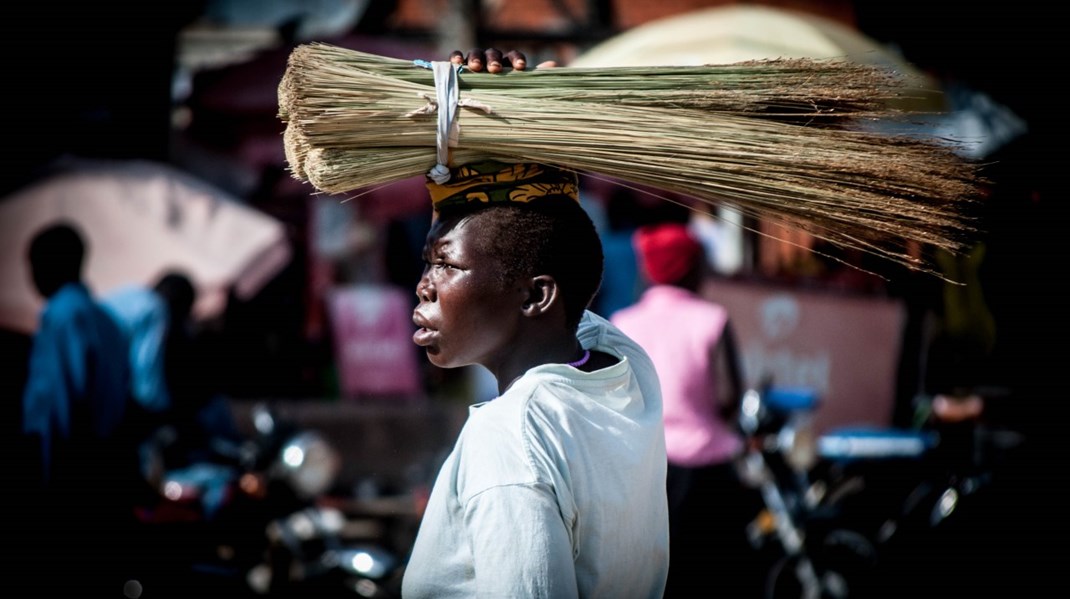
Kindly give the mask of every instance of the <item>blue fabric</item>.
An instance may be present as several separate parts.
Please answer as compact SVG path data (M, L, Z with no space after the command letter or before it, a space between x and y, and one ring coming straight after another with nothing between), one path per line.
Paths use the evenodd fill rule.
M122 328L130 344L130 357L133 397L147 411L159 413L170 407L171 401L165 379L164 344L169 318L168 306L161 296L152 289L142 286L129 286L120 289L102 298L102 304L110 311Z
M55 444L76 435L80 437L104 439L116 432L124 415L129 389L129 373L126 358L128 345L117 323L90 295L88 289L82 284L72 283L64 286L49 299L41 315L39 327L33 339L27 380L23 398L23 433L40 437L44 481L49 481L52 466L52 450Z
M602 236L605 266L601 287L595 299L597 313L606 317L623 308L632 305L638 300L641 290L636 256L631 236L631 230L607 232Z
M211 520L216 516L225 503L228 496L228 490L239 477L240 473L234 467L210 463L200 463L173 470L168 472L166 478L182 484L197 487L201 492L199 499L207 519Z
M819 455L826 459L847 461L859 459L886 459L917 458L934 448L938 441L938 435L931 431L867 426L838 427L818 437L817 446Z

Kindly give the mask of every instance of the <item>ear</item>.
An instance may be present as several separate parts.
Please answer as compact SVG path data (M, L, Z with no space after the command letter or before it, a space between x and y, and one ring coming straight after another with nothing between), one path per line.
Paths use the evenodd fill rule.
M530 317L538 317L548 312L560 303L559 289L555 279L549 275L539 275L528 280L528 295L522 307L524 315Z

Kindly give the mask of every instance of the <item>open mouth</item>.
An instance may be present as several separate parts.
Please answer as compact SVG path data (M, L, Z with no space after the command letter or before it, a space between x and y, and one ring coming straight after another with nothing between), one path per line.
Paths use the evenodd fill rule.
M437 330L429 326L427 319L417 312L413 313L413 323L418 327L413 336L413 342L420 346L427 346L431 344L434 337L437 333Z

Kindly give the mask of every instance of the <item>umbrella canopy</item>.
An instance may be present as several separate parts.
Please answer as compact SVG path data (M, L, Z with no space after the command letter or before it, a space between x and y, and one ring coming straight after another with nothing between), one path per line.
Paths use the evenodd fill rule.
M570 67L667 66L694 66L710 64L729 64L752 60L791 58L837 59L886 68L900 75L906 83L902 96L889 101L889 107L916 114L895 124L903 133L933 132L932 117L946 111L947 103L940 83L877 41L841 22L815 14L765 5L735 4L700 9L652 21L625 31L587 50L569 63ZM743 266L742 214L726 205L717 208L718 218L729 226L716 226L717 247L714 254L718 271L728 274L738 272ZM792 255L813 245L814 239L805 232L774 227L759 243L771 245ZM890 125L882 121L865 127L886 127ZM776 244L775 240L790 238L789 244ZM766 249L765 256L775 255Z
M759 59L793 58L842 59L864 64L886 67L908 78L913 88L909 98L903 98L901 106L904 110L934 111L944 109L939 84L908 62L875 40L833 19L803 12L769 6L738 4L702 9L652 21L626 31L587 50L569 63L570 67L655 66L694 66L708 64L726 64Z
M34 332L43 302L34 288L27 260L28 245L36 231L59 220L71 222L82 230L87 246L83 277L94 294L104 294L126 284L151 284L168 269L180 269L190 277L199 292L193 314L203 318L222 311L231 287L239 298L251 297L289 262L292 253L283 225L270 216L240 203L237 199L191 175L166 165L144 161L118 162L76 161L47 178L16 192L0 201L0 327L27 333Z

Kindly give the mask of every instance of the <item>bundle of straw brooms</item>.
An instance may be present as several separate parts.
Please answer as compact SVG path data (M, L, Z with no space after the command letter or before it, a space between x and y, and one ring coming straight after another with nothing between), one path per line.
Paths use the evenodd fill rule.
M676 193L712 204L726 203L747 214L802 229L837 246L862 250L908 267L942 276L918 247L962 253L977 230L972 213L982 185L978 166L963 158L948 141L880 132L873 122L901 117L893 106L910 88L902 77L881 68L844 61L792 59L690 67L559 68L498 74L460 72L457 78L461 101L451 133L449 167L482 159L542 163ZM286 124L284 143L291 174L327 194L347 193L426 173L437 164L437 109L434 75L429 66L314 42L294 49L279 87L279 116Z

